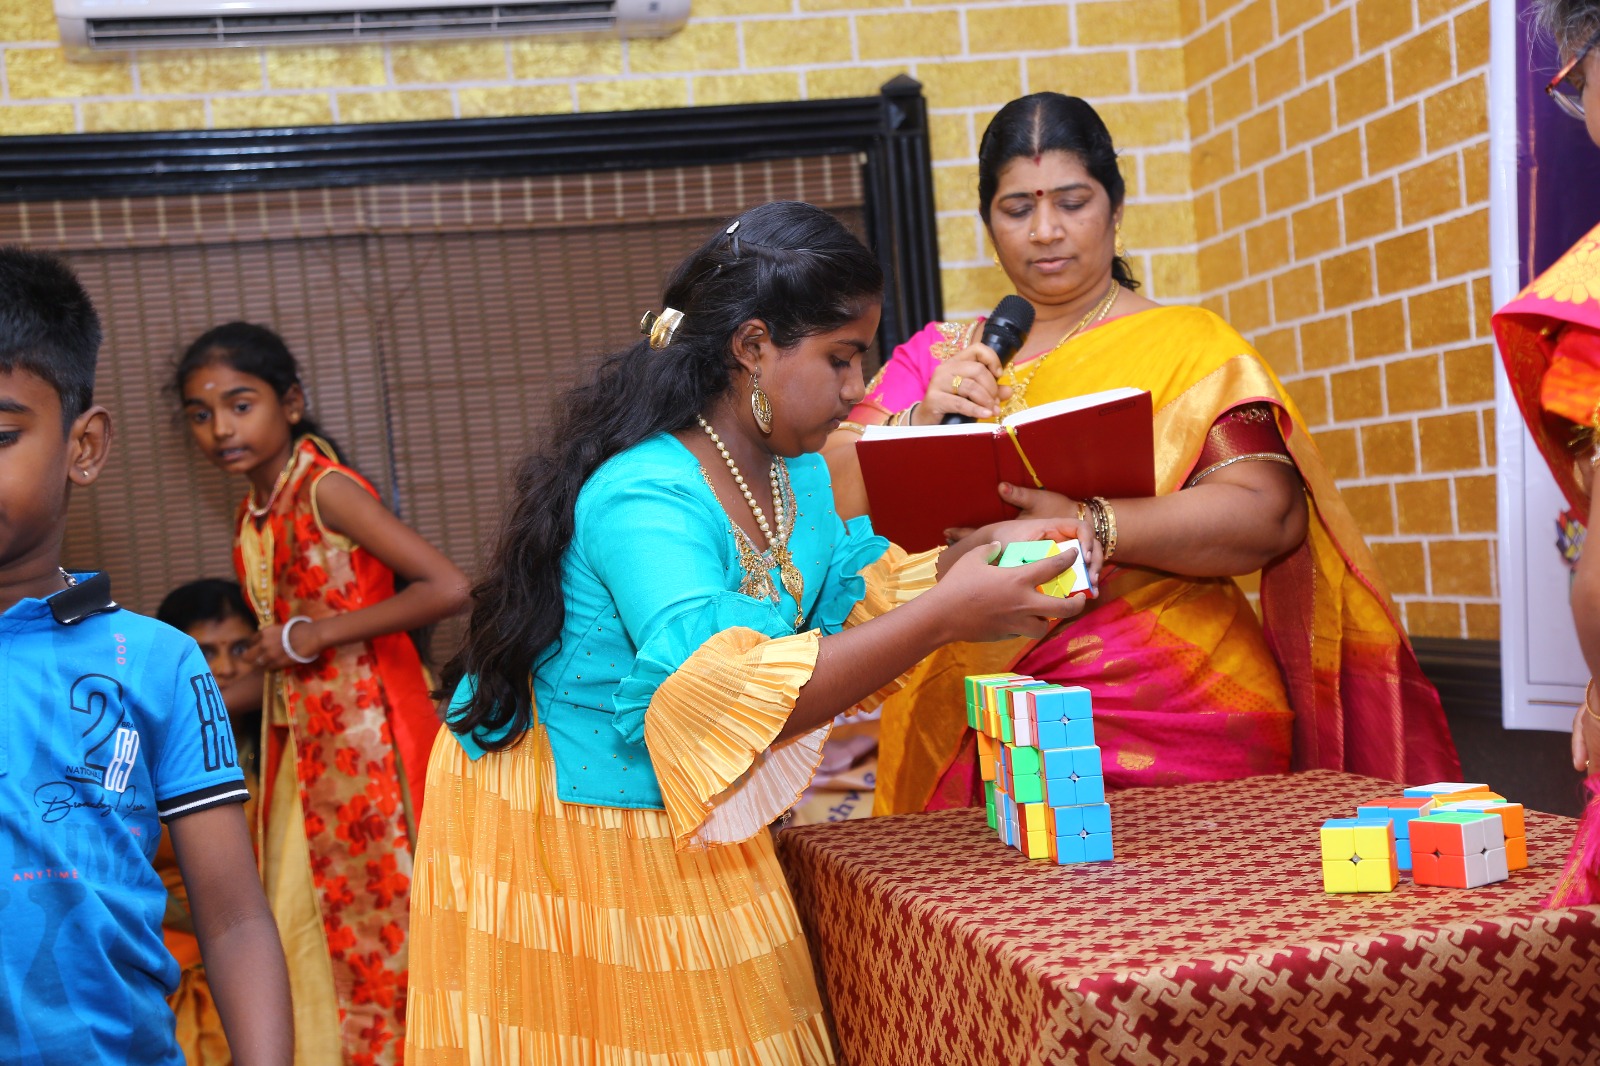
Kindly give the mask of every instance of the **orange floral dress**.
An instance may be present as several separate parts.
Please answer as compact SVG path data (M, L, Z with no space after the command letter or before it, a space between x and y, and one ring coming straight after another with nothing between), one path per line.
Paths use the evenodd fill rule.
M402 1061L408 958L408 906L413 864L413 812L418 808L405 779L408 766L420 780L437 721L424 668L409 638L402 633L327 649L312 663L270 673L264 700L262 760L264 792L258 821L264 881L288 956L295 1011L297 1063L391 1064ZM340 472L373 491L357 473L337 463L321 441L305 437L296 449L279 487L259 515L246 499L239 512L235 559L241 582L263 627L303 615L314 620L361 609L394 594L393 572L359 546L325 527L317 510L316 487L327 474Z

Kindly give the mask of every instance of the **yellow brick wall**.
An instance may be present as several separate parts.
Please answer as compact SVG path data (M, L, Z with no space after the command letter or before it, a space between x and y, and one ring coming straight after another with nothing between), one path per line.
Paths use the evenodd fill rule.
M1199 281L1202 302L1225 316L1259 347L1299 403L1415 635L1498 637L1494 424L1487 209L1487 122L1488 2L1476 0L1182 0Z
M901 71L923 81L930 105L942 274L947 311L954 316L988 309L1007 288L985 245L975 206L977 136L997 107L1019 94L1049 88L1088 97L1104 115L1122 154L1130 197L1125 229L1137 272L1157 300L1202 302L1223 314L1261 349L1299 402L1416 635L1497 636L1492 357L1488 334L1486 59L1488 0L698 0L689 27L665 41L559 43L537 39L316 49L149 54L130 61L68 62L59 48L50 0L3 0L0 4L0 134L280 125L572 112L865 95Z
M1007 290L982 241L975 205L977 136L998 106L1023 93L1047 87L1090 97L1100 106L1126 158L1131 201L1127 228L1138 271L1156 296L1182 297L1197 291L1189 202L1189 153L1178 0L1069 3L1026 0L694 0L688 28L667 39L560 43L536 38L310 49L224 50L179 54L146 53L130 61L69 61L60 48L50 0L0 0L0 134L216 128L580 112L868 95L900 71L922 80L930 104L944 290L951 314L986 311Z

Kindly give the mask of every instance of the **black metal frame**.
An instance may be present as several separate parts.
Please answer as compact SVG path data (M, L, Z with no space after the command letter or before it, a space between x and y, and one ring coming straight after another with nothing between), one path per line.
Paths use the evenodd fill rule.
M637 169L855 152L862 154L869 237L886 270L886 293L880 336L884 352L942 313L926 106L919 82L902 74L885 84L877 97L605 113L292 128L7 137L0 140L0 202L120 196L170 195Z

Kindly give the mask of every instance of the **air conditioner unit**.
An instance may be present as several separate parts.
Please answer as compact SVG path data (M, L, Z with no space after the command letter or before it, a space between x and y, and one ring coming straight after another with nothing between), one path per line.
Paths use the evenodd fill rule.
M55 0L55 11L65 47L102 51L242 46L330 44L529 34L572 34L619 37L665 36L681 28L688 17L690 0L526 0L504 3L485 3L480 0L371 0L363 5L346 0Z

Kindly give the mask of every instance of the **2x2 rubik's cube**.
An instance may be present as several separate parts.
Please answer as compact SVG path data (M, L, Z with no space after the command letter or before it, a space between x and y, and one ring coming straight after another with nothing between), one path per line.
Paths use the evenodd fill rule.
M1321 852L1325 892L1386 892L1395 889L1401 871L1410 870L1417 885L1471 888L1507 879L1510 871L1528 866L1524 807L1510 802L1481 783L1439 782L1405 789L1403 796L1379 798L1359 806L1356 818L1328 819L1321 828Z
M1113 859L1111 816L1105 796L1101 750L1094 744L1092 704L1089 691L1081 687L1053 685L1021 674L970 675L965 681L968 723L976 730L988 825L1007 843L1032 858L1051 858L1062 864Z

